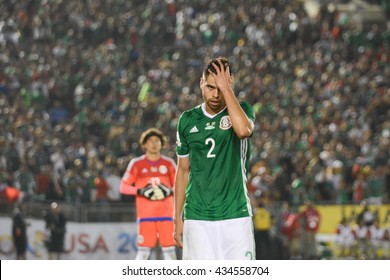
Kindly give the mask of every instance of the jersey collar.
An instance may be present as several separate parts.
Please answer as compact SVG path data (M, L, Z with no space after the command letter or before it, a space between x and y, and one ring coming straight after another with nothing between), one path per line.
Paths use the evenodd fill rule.
M202 103L201 106L201 108L203 112L203 114L209 118L211 118L211 119L222 113L226 108L226 106L219 112L218 113L213 115L209 113L206 111L206 107L205 103Z

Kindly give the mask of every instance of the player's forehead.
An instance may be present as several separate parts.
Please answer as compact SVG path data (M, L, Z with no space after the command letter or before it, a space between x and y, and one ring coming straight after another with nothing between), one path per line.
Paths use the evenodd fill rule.
M215 86L216 86L216 84L215 80L213 76L209 75L207 77L204 75L203 74L203 79L206 85Z
M149 142L161 142L161 141L160 137L159 137L155 135L151 135L153 136L149 136L146 141L146 143Z

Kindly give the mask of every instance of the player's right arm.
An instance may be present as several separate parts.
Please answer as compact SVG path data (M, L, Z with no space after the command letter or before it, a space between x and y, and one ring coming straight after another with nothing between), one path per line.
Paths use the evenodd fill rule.
M137 193L137 189L135 186L137 170L134 160L132 160L128 165L121 180L120 187L120 192L121 194L130 195L136 195Z
M228 66L223 64L220 60L218 60L219 68L216 63L212 63L216 73L213 73L210 69L208 74L215 79L216 85L222 93L224 97L233 129L238 137L241 139L247 138L251 136L253 132L254 128L254 122L250 119L246 113L240 105L235 95L233 88L234 80L234 76L230 74L230 70Z
M189 173L190 171L190 166L189 157L188 156L184 157L178 157L178 162L176 174L175 179L175 193L174 191L175 203L174 224L175 226L174 237L177 244L181 249L183 247L182 240L183 228L184 224L183 219L183 210L186 197L186 188L188 184Z

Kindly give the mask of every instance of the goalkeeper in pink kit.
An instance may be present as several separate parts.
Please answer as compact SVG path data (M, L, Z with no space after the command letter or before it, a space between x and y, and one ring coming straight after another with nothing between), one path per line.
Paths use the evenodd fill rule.
M176 169L176 163L170 158L161 154L161 150L165 143L165 136L161 131L155 128L151 128L142 133L140 140L140 144L146 153L131 160L122 178L121 183L120 190L122 194L131 195L136 195L136 205L138 229L138 248L136 260L145 260L149 259L151 253L151 249L155 247L158 240L162 248L163 256L165 260L176 260L175 242L173 236L173 211L174 207L173 188Z

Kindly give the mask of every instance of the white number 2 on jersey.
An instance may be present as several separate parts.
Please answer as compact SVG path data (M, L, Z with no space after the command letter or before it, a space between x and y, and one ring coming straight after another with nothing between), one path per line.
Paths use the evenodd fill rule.
M216 155L212 153L215 147L215 140L212 138L207 138L205 142L206 146L207 145L211 144L211 146L207 154L207 158L212 158L216 157Z

